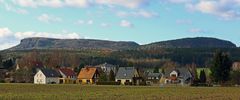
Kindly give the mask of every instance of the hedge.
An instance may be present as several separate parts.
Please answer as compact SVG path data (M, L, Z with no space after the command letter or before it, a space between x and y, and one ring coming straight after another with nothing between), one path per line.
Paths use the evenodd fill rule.
M104 81L106 82L96 82L96 85L120 85L120 82L108 81Z

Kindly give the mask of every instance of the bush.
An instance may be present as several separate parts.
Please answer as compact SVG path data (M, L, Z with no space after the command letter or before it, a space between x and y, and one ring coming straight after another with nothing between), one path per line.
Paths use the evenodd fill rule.
M96 85L120 85L120 82L108 81L104 81L106 82L96 82Z
M126 82L123 84L128 85L133 85L132 82Z
M5 81L4 80L0 80L0 83L5 83Z
M193 83L195 84L191 84L190 86L201 87L212 87L213 85L212 84L202 83Z
M142 86L146 86L147 85L146 82L140 82L139 85Z

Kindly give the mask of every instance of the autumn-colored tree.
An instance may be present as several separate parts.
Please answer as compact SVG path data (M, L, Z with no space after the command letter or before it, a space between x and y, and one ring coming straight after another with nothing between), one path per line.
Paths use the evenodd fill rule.
M189 69L193 76L193 80L195 81L199 80L197 70L197 65L194 63L190 64L188 64L185 66Z

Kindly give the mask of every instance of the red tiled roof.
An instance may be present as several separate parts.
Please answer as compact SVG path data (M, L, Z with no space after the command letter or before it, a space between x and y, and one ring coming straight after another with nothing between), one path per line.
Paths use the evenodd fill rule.
M66 68L62 68L58 70L62 71L61 72L67 76L75 76L76 75L74 71L70 69Z

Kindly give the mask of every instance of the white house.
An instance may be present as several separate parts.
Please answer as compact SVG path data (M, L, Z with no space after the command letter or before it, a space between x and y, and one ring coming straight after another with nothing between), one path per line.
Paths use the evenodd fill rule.
M59 78L60 74L56 71L52 69L42 69L38 70L36 74L34 76L34 84L59 84Z
M187 84L191 83L192 79L192 75L188 68L177 68L175 69L166 71L164 77L161 77L165 79L165 82L163 83L168 84Z

